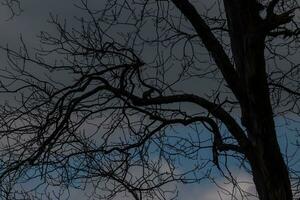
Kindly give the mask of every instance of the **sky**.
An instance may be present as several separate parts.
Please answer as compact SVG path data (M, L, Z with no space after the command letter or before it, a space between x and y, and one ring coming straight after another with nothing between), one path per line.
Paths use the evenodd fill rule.
M9 47L16 48L19 44L19 39L21 35L26 44L30 47L39 47L39 41L37 38L41 30L50 32L55 32L55 28L46 24L50 13L61 16L67 20L71 27L74 22L74 16L81 16L81 11L72 6L76 0L62 0L50 0L26 0L21 4L23 11L21 15L8 20L9 16L9 12L7 8L3 7L0 7L0 26L2 31L0 31L0 45L2 46L9 45ZM232 185L226 184L226 180L219 177L217 181L220 188L216 188L215 184L203 181L203 183L190 185L176 185L180 193L178 199L193 200L214 200L221 199L228 200L232 198L228 197L221 188L231 192L233 191ZM252 194L255 190L252 183L250 175L237 169L232 173L241 183L241 187L246 191ZM82 190L71 190L71 199L75 200L84 199ZM194 89L193 81L189 81L186 86L181 86L185 89ZM5 55L0 52L0 58L5 59ZM209 150L203 153L210 154ZM240 196L237 194L238 200Z

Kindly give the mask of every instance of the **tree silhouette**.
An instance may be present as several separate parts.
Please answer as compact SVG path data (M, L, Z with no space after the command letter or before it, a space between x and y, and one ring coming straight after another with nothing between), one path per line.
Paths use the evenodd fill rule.
M176 188L172 187L172 183L201 183L205 179L215 182L214 177L221 175L229 181L238 192L224 191L234 199L289 200L297 198L299 186L299 168L297 148L297 129L299 114L299 102L300 92L298 55L299 35L297 11L299 7L296 0L217 0L213 2L180 0L111 0L104 3L82 0L76 7L82 11L82 17L76 17L76 22L70 26L52 14L50 21L57 31L54 35L43 31L40 35L41 47L38 51L29 50L23 40L19 50L2 47L7 53L9 66L1 68L1 95L4 99L0 109L1 162L0 166L1 194L3 199L60 199L69 197L63 191L73 192L73 187L84 191L92 187L91 197L98 199L126 198L131 199L176 199ZM235 179L234 171L237 167L251 174L257 192L245 191ZM280 149L279 140L281 134L292 148ZM282 121L286 123L283 132L277 127ZM50 191L59 186L54 196Z

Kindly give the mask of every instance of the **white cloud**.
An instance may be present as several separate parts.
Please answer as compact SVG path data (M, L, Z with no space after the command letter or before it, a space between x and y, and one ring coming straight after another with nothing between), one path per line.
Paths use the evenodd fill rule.
M236 199L241 200L241 199L254 200L258 199L252 195L256 195L255 187L253 183L252 178L249 174L243 173L238 173L235 177L237 182L237 186L233 186L233 184L223 178L223 179L217 181L218 186L212 183L198 184L192 185L185 185L180 187L181 193L179 199L192 200L232 200Z

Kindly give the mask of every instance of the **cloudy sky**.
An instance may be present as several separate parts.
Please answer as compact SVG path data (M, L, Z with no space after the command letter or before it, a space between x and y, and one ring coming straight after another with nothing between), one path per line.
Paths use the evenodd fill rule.
M74 16L80 16L81 12L72 5L78 1L72 0L26 0L21 4L23 11L20 16L17 16L12 19L8 20L10 14L8 9L4 7L0 7L0 25L1 29L0 34L0 45L4 46L8 45L13 48L17 47L19 43L19 39L21 35L26 44L30 47L39 47L39 42L37 38L41 30L50 32L54 32L56 28L46 23L50 13L61 16L61 17L66 19L70 25L72 25ZM233 187L224 180L220 178L217 181L220 188L218 188L212 183L205 181L201 184L187 185L180 185L176 186L179 190L179 199L192 200L214 200L223 198L225 200L232 198L228 197L221 188L234 193ZM241 184L241 187L246 191L253 193L254 189L251 180L250 176L242 171L234 171L233 174ZM83 199L81 191L76 190L72 191L71 198L75 200ZM1 58L5 60L5 55L1 53ZM238 193L236 197L239 197Z
M66 19L70 25L72 25L74 16L80 16L81 12L72 5L78 1L72 0L27 0L22 2L21 6L23 10L21 15L8 20L10 13L6 7L0 7L0 26L2 31L0 31L0 45L4 46L7 45L12 48L17 48L19 44L19 40L21 36L26 44L30 47L34 48L39 46L39 41L37 37L41 31L55 32L55 28L47 23L50 13L54 14ZM201 184L185 185L180 185L176 186L179 190L179 199L192 200L214 200L222 198L226 199L230 199L230 196L226 196L221 189L222 188L230 192L234 191L231 185L226 183L226 181L221 178L217 180L220 188L219 189L213 184L205 181ZM243 172L237 171L234 176L236 176L238 181L244 182L241 185L245 191L253 192L253 186L245 183L251 182L251 178ZM75 200L83 199L83 191L71 190L71 199ZM2 59L5 59L5 55L1 54ZM210 154L212 152L206 152Z

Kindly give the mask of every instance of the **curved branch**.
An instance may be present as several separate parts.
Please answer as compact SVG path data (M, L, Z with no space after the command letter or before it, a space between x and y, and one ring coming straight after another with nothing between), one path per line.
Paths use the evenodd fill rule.
M132 102L133 105L138 106L142 106L159 105L177 103L181 102L192 103L197 105L207 110L211 114L218 119L222 121L233 136L238 142L241 147L245 150L248 148L249 142L247 137L244 133L243 129L239 125L232 116L217 104L211 102L202 97L192 94L184 94L178 95L162 96L150 98L141 98L133 94L126 91L115 88L109 85L107 81L99 77L94 78L100 80L106 85L99 88L107 90L119 97L125 97Z

